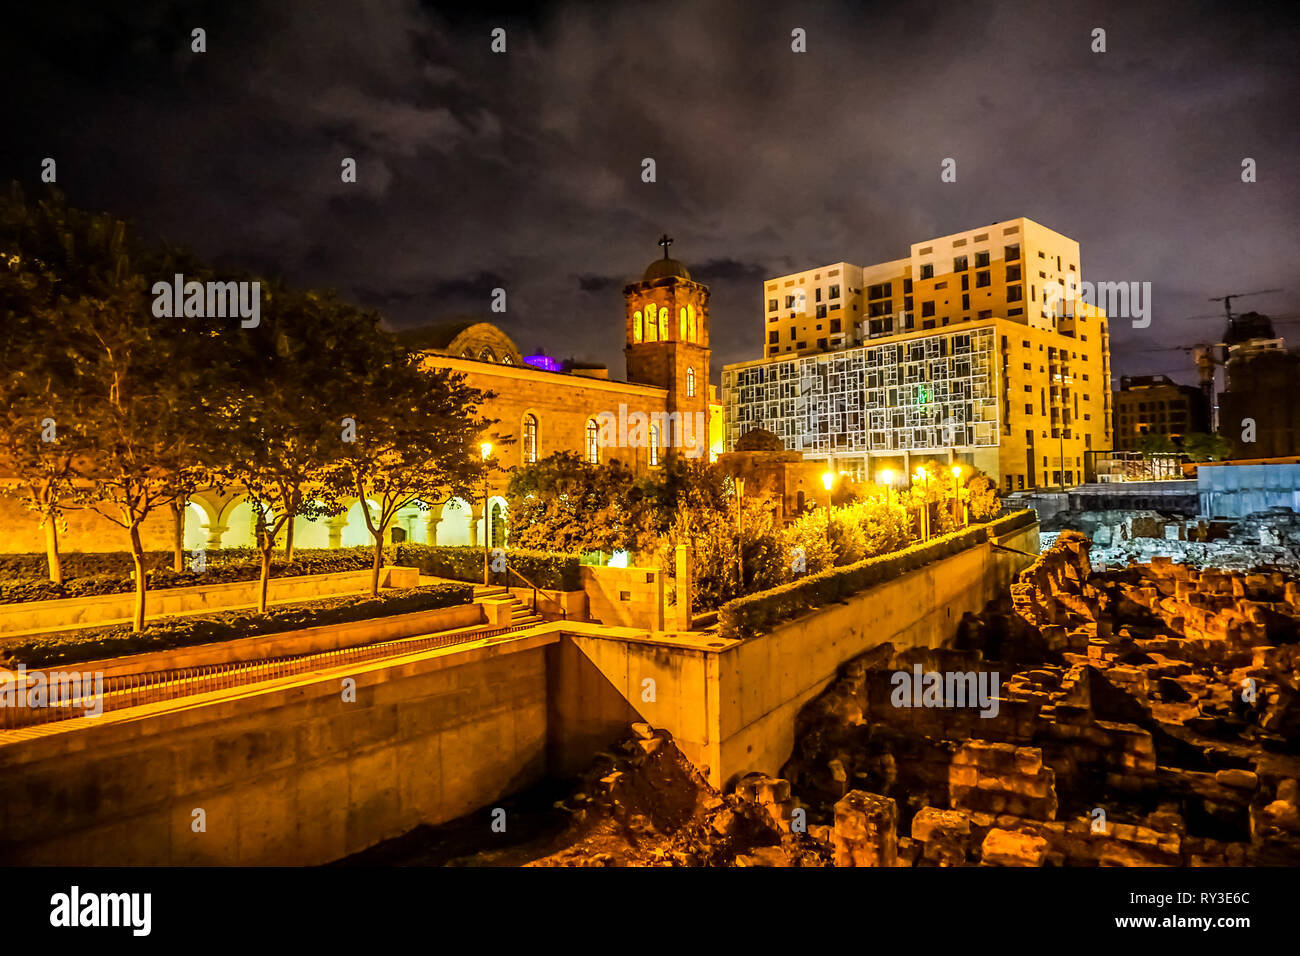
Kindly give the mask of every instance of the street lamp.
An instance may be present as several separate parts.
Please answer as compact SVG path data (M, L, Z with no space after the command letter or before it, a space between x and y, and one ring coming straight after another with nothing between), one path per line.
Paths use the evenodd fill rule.
M737 556L738 578L738 594L743 594L744 590L743 573L743 557L742 502L745 484L745 479L738 477L734 479L737 503Z
M914 483L921 483L923 487L923 492L921 518L922 541L928 540L929 534L928 473L924 467L919 465L913 478Z
M961 504L960 477L962 473L962 469L960 465L953 465L951 469L951 474L953 479L954 495L954 523L966 524L962 519Z
M895 475L893 471L889 469L884 469L877 473L877 482L885 487L885 499L887 503L891 500L892 487L895 479Z
M483 535L484 545L484 586L490 585L489 541L490 530L489 495L488 471L484 468L484 531ZM486 441L481 443L480 448L482 459L485 465L492 451L492 444Z
M831 518L832 489L835 481L835 474L828 470L822 475L822 482L827 493L826 506L826 540L828 551L828 558L833 564L833 556L831 546L831 534L830 530Z

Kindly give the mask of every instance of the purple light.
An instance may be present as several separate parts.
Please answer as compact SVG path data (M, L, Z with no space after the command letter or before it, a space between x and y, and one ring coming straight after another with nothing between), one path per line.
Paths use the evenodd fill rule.
M547 371L557 372L561 371L561 363L556 359L540 354L538 355L526 356L524 359L525 364Z

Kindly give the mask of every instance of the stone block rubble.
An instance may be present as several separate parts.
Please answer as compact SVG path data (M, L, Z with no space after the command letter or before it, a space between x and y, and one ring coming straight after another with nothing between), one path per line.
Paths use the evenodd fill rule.
M836 865L1157 866L1294 865L1300 863L1300 815L1296 805L1300 762L1300 590L1294 577L1275 569L1248 572L1188 566L1160 556L1145 566L1095 571L1086 536L1067 530L1013 584L1008 595L961 624L955 648L896 650L886 645L843 666L839 680L800 714L796 750L783 772L816 823L829 822ZM971 706L897 707L890 700L890 677L919 663L925 671L997 671L1003 676L997 715L983 718Z
M1049 526L1083 532L1092 540L1091 561L1098 568L1126 566L1133 563L1144 564L1159 556L1196 567L1246 571L1267 567L1300 573L1300 515L1286 508L1275 508L1238 519L1207 519L1165 514L1154 511L1094 511L1060 514L1044 525L1042 541L1045 548L1055 539L1055 532L1046 530Z

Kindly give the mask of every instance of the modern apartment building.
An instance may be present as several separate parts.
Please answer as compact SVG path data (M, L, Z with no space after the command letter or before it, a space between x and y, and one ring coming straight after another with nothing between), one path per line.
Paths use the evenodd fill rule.
M723 368L726 448L748 430L762 428L776 433L788 447L867 479L883 469L911 473L915 461L936 459L969 463L996 477L1005 490L1082 482L1086 451L1109 449L1111 402L1107 321L1103 311L1076 299L1071 310L1048 292L1082 280L1078 243L1024 217L913 244L908 258L862 267L842 262L764 281L764 358Z

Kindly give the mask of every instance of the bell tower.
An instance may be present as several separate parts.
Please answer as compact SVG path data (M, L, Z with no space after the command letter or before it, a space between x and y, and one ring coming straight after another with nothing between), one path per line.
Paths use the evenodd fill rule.
M685 416L702 412L706 430L709 417L710 348L709 343L709 288L693 280L685 265L669 256L669 246L675 241L665 233L659 240L664 255L647 266L641 280L624 287L626 334L625 355L628 381L667 389L667 411Z

